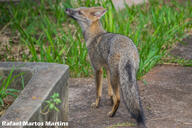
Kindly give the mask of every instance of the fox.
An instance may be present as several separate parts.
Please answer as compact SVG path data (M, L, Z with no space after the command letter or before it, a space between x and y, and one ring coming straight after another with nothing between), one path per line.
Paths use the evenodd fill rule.
M137 48L131 39L124 35L106 32L103 28L100 20L103 15L107 12L107 9L100 7L80 7L78 8L66 8L65 13L70 17L76 20L80 26L82 30L83 35L88 51L88 56L91 64L94 71L95 76L96 94L96 101L90 105L93 107L98 108L99 106L102 94L102 86L103 72L103 68L106 70L108 86L108 94L110 97L113 106L111 111L106 115L113 117L118 109L120 102L120 94L121 94L126 107L132 116L136 121L139 128L146 128L145 122L145 118L142 105L139 94L137 82L136 78L136 74L139 67L139 54Z

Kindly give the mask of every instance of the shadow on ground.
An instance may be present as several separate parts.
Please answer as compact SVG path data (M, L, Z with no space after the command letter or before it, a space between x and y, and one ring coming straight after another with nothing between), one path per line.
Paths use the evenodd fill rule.
M143 78L145 82L139 80L140 93L144 108L147 120L147 124L148 128L192 128L192 110L191 112L192 104L192 67L168 66L158 66L153 69L146 75ZM103 95L100 108L96 109L93 109L90 107L91 103L95 101L95 91L94 80L90 78L86 79L84 78L79 79L69 79L69 122L70 128L106 128L117 124L126 123L130 124L115 128L134 128L134 126L131 127L127 125L135 124L135 120L131 119L122 101L115 117L111 118L106 115L111 110L111 106L107 94L107 89L106 91L107 83L105 79L103 86Z

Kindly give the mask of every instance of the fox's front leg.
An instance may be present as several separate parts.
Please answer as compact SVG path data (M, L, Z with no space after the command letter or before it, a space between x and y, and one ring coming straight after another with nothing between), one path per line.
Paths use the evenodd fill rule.
M93 102L91 106L93 107L97 107L95 108L99 107L100 100L102 93L102 85L103 71L101 67L100 70L96 70L95 73L95 77L96 91L96 101L94 103Z

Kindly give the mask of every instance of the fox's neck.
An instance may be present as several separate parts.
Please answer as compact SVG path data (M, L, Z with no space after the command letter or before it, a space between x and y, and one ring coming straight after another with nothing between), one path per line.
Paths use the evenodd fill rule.
M83 27L81 26L83 33L84 38L86 42L91 39L92 39L96 36L102 33L106 33L105 32L102 26L102 25L99 20L94 22L90 25L85 27Z

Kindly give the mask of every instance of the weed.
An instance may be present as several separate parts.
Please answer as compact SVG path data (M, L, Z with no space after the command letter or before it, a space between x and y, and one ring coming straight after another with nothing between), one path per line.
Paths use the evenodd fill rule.
M41 113L45 115L46 114L47 114L52 111L54 110L58 112L60 110L55 106L61 103L61 101L59 97L59 94L57 93L55 93L50 97L51 98L45 101L46 104L41 111Z

